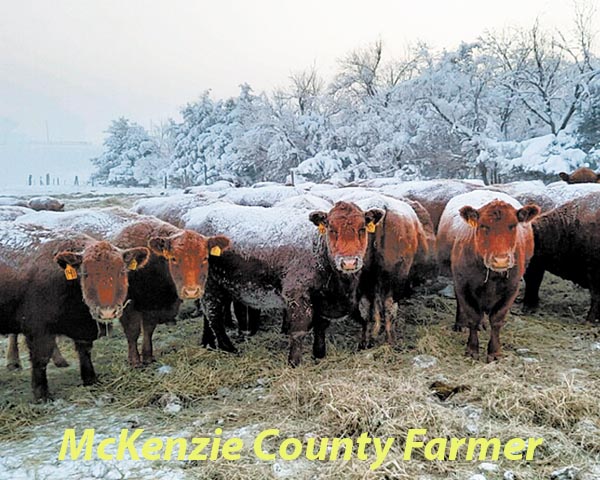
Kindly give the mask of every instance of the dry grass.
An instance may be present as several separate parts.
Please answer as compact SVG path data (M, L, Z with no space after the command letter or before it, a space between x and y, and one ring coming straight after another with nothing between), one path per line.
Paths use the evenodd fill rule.
M489 480L500 479L504 469L511 469L520 480L546 478L553 469L574 463L584 471L600 463L600 353L591 349L597 330L574 322L569 310L575 308L577 319L586 313L586 293L554 278L545 284L543 312L533 316L520 315L518 306L501 335L505 355L499 363L487 364L463 356L465 335L450 331L454 316L454 302L434 294L420 294L401 308L407 322L401 330L404 339L399 348L380 347L366 352L355 352L358 327L345 321L335 324L329 339L328 358L316 364L310 360L308 344L304 364L293 371L285 365L286 341L274 323L254 337L240 342L240 356L205 350L197 345L202 324L195 320L186 320L173 327L160 326L155 335L159 362L173 367L171 374L160 374L155 366L133 371L125 364L125 341L120 331L112 338L99 340L94 351L96 367L102 382L92 388L80 387L75 365L63 372L49 366L51 387L58 398L84 406L108 404L121 416L136 414L158 425L167 425L175 431L191 428L196 436L211 434L218 425L233 436L244 430L250 438L264 428L281 428L281 436L355 437L366 431L372 436L397 438L387 463L372 473L368 461L294 462L288 466L291 478L466 478L476 471L476 462L428 462L418 457L409 462L402 462L403 439L410 428L427 428L429 438L474 436L497 437L504 441L514 437L541 437L546 439L533 462L499 462L500 473L485 474ZM0 399L0 439L15 441L28 433L30 426L49 421L60 408L60 401L47 406L29 405L29 370L10 375L0 366L0 380L5 384ZM192 477L218 479L273 478L274 466L249 453L236 462L189 463L184 470ZM429 390L432 382L440 379L451 385L464 385L468 388L442 402ZM185 408L176 416L164 413L161 400L166 393L178 396ZM416 354L434 355L438 360L435 366L425 369L414 368L412 361ZM71 347L65 349L68 359L75 359ZM481 332L482 349L487 339L487 332ZM571 297L578 302L569 306Z

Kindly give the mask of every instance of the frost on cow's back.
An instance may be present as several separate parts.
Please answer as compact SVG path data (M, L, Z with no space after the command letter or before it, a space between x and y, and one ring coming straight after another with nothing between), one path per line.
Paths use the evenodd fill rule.
M294 246L304 246L311 245L316 231L315 226L309 221L308 217L310 210L274 207L270 208L232 205L227 203L220 203L207 206L194 208L183 217L186 227L206 235L225 234L232 240L234 247L240 246L263 247Z

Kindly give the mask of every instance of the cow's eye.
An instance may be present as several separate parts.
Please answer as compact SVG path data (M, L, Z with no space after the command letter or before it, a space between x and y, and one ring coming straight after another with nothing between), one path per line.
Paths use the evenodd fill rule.
M516 226L517 225L512 224L514 225L509 225L509 230L511 231L515 230Z
M178 260L174 257L170 257L169 260L172 264L177 264L178 262Z

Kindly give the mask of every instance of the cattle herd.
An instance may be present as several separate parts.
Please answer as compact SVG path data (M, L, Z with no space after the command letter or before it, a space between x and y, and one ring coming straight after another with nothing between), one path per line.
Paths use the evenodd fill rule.
M331 320L349 316L363 326L357 349L369 348L381 340L393 344L399 302L411 294L415 286L434 280L440 274L452 277L457 303L454 330L469 329L466 354L479 359L478 333L486 314L491 328L486 361L498 360L501 352L500 330L525 278L524 308L537 309L541 282L546 269L591 291L591 302L587 322L600 320L600 176L586 168L569 174L560 174L563 181L548 185L538 181L486 186L476 181L446 180L399 182L394 179L374 179L352 186L314 185L289 186L265 184L240 189L221 181L210 187L193 187L184 193L139 200L131 209L99 208L62 211L63 205L52 199L32 199L29 203L0 205L0 334L9 334L7 368L20 367L16 334L24 334L30 354L34 399L49 399L46 367L51 358L58 367L68 365L55 344L58 334L72 338L79 357L81 377L86 386L97 380L91 358L92 342L110 331L113 322L119 318L128 343L128 363L135 368L154 361L152 338L156 325L175 321L182 301L193 301L203 316L202 345L235 353L236 349L226 330L236 324L242 333L256 334L264 315L277 316L289 340L288 362L294 367L302 361L304 337L313 330L312 356L317 359L326 356L326 332ZM137 338L142 334L141 355Z

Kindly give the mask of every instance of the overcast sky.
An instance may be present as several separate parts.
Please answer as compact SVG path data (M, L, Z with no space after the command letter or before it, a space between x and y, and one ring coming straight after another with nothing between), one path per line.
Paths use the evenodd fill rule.
M290 72L304 69L314 63L325 78L330 78L338 59L351 50L381 38L390 54L402 52L406 44L421 39L436 47L455 47L461 40L472 41L486 29L496 29L509 25L530 26L538 15L545 26L566 30L570 28L573 3L569 0L368 0L195 0L143 1L115 0L2 1L0 23L0 133L13 127L13 139L18 134L30 140L45 140L47 121L51 140L85 140L100 143L111 119L125 116L148 127L150 123L178 116L179 107L209 88L216 97L237 95L239 83L248 82L257 92L285 85Z

